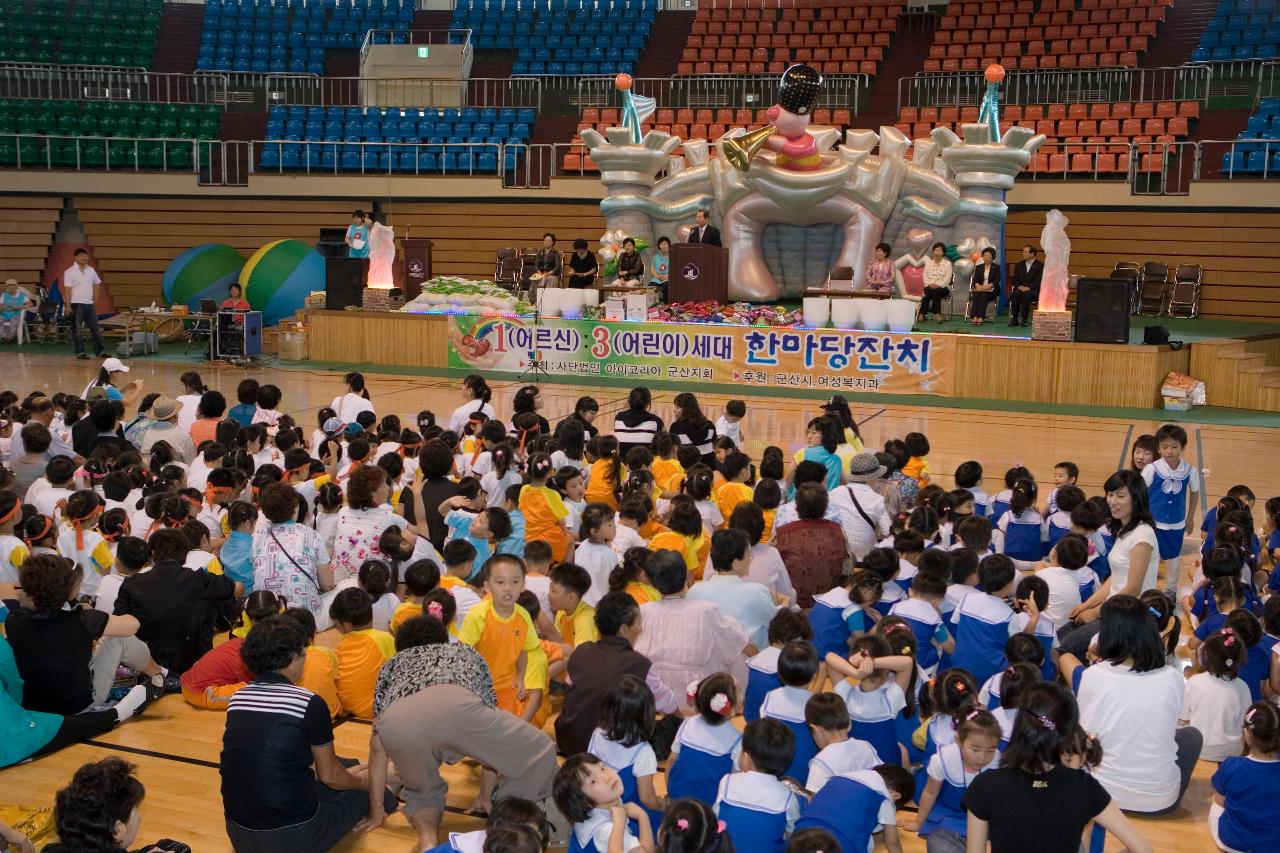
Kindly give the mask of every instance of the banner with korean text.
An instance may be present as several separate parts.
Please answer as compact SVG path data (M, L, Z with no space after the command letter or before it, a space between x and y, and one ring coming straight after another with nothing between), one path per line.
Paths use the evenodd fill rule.
M955 337L947 335L715 325L544 319L536 325L531 318L455 315L447 317L450 368L521 374L536 358L551 377L590 379L596 377L712 383L781 388L808 388L849 393L870 392L951 396L954 392Z

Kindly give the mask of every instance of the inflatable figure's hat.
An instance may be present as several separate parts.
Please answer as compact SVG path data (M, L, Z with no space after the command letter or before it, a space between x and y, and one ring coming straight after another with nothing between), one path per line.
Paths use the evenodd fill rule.
M788 68L782 76L778 101L781 108L797 115L808 115L816 105L818 92L822 82L822 75L815 69L805 64L796 64Z

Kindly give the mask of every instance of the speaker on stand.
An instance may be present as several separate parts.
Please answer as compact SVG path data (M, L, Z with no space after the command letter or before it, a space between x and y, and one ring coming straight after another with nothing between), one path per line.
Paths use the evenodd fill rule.
M1078 282L1075 315L1074 342L1125 344L1129 342L1130 326L1128 283L1124 280L1105 278L1081 278Z

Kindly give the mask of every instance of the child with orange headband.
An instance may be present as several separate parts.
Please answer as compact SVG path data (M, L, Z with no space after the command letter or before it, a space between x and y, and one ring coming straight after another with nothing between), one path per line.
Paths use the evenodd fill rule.
M230 531L225 525L228 505L237 498L236 479L234 472L228 468L216 468L209 471L203 492L201 507L196 519L205 525L213 538L220 539Z
M27 546L15 533L15 529L22 516L22 503L13 491L0 492L0 584L18 584L19 569L29 554Z
M57 546L57 526L51 517L37 514L27 518L23 524L23 540L29 552L28 557L41 554L58 555Z
M94 528L101 511L101 503L96 493L90 490L84 490L73 493L63 509L65 521L64 528L57 538L57 549L60 554L76 563L83 570L83 580L80 587L81 597L90 601L95 597L98 586L103 576L109 574L114 564L114 557L104 537Z

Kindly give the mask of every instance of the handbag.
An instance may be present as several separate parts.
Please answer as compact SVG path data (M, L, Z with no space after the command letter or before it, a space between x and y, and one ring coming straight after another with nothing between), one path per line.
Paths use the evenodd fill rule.
M52 839L55 829L52 808L42 806L5 804L0 806L0 822L4 823L20 834L25 835L38 848L42 839ZM3 851L11 849L8 844L4 844Z
M861 506L852 487L847 485L846 489L853 503L855 508L859 514L868 525L874 535L878 529L875 524Z
M272 539L289 560L293 566L309 580L313 583L318 592L323 592L316 578L299 564L278 539L273 530L269 528L268 532Z

